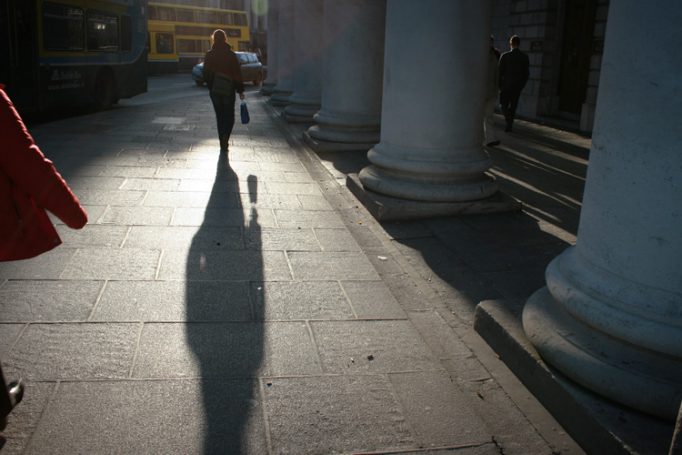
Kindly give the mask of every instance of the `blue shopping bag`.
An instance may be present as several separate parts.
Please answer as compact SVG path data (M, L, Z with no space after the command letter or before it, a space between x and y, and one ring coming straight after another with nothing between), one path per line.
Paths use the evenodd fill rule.
M248 124L250 120L250 118L247 106L245 101L242 101L240 107L241 123L244 124Z

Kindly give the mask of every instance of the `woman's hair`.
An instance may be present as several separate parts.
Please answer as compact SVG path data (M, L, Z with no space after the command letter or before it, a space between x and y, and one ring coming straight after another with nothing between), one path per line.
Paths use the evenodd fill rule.
M217 29L211 34L212 43L226 43L227 39L225 31L221 29Z

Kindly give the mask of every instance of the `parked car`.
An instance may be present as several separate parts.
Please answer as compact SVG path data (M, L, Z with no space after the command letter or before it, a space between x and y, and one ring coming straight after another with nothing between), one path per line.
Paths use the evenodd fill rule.
M259 60L256 54L251 52L239 52L235 52L235 53L240 64L242 79L244 82L251 81L254 85L258 85L266 78L266 69ZM201 62L193 67L192 72L192 77L196 84L200 86L205 84L203 73L204 62Z

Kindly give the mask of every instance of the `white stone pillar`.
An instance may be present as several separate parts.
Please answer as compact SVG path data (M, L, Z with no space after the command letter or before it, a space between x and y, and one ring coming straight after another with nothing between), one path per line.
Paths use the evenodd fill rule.
M295 0L294 5L294 47L296 54L296 75L294 79L294 90L289 99L289 103L285 109L284 116L289 122L312 122L314 114L320 109L321 89L321 68L323 47L323 2L319 0Z
M359 177L365 189L399 199L434 202L477 201L492 195L497 191L497 183L484 173L492 163L482 147L482 124L489 39L490 0L389 0L387 6L381 131L381 142L369 151L368 158L374 164L360 171Z
M682 39L682 4L677 0L663 0L645 9L638 0L620 0L610 4L591 153L576 245L553 260L546 270L547 286L533 295L524 307L523 321L525 332L546 361L583 386L621 403L673 421L682 398L682 122L682 65L677 48Z
M261 94L266 95L271 95L277 83L277 74L278 52L277 45L278 41L278 4L280 0L269 0L268 4L267 17L267 76L260 90Z
M323 58L323 80L321 102L321 109L314 117L316 124L305 133L306 141L316 150L367 150L378 142L381 108L386 0L326 0L324 4L324 16L325 54Z
M284 105L288 104L288 100L293 91L295 66L294 33L293 0L278 0L277 17L277 68L277 83L273 89L270 101L274 105Z

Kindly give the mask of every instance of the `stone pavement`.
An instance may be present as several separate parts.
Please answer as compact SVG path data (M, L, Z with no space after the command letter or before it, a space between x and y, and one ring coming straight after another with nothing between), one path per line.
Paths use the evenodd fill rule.
M65 244L35 259L0 264L0 354L7 378L23 377L27 384L25 399L10 416L4 453L76 453L187 454L198 453L307 454L351 453L516 454L581 453L579 448L513 376L472 329L473 310L478 301L501 297L526 297L541 285L545 264L574 240L587 153L577 137L560 152L551 141L506 136L502 147L491 151L503 188L526 203L525 212L400 223L378 224L343 186L345 175L364 165L364 153L314 155L299 139L304 126L285 124L255 91L248 94L252 123L236 125L227 159L219 157L213 116L206 90L186 83L187 95L148 103L133 100L105 112L36 125L30 130L85 205L91 221L82 231L71 231L54 219Z

